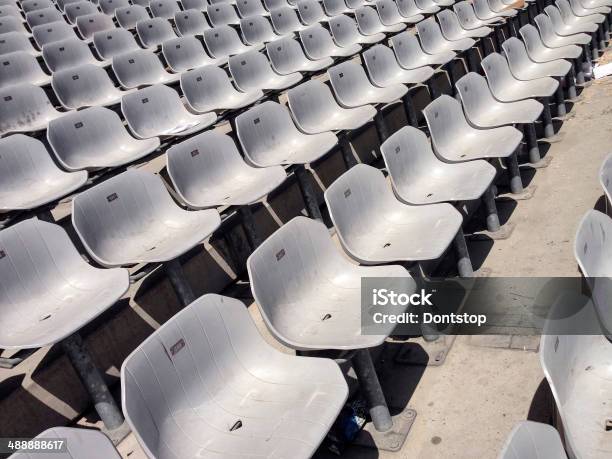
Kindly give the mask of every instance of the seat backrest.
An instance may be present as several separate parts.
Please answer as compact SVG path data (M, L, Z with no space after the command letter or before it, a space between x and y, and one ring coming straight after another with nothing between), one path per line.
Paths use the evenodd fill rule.
M306 28L299 32L300 40L304 48L306 55L311 59L316 60L325 58L330 56L330 50L333 50L336 46L329 32L321 24L316 24Z
M20 19L13 16L0 16L0 34L8 33L11 32L28 33L28 30Z
M344 0L323 0L323 4L326 14L331 17L344 13L347 9L347 6Z
M273 68L278 72L282 74L285 74L294 72L299 63L307 59L299 43L294 39L290 37L285 37L266 44L266 51Z
M46 123L50 120L58 116L58 113L42 88L27 83L23 83L0 90L0 100L2 100L2 104L0 104L0 134L4 134L12 131L25 131L34 130L46 127Z
M461 105L456 99L447 95L442 95L431 102L423 111L424 116L428 125L433 145L437 148L452 148L453 142L461 141L458 133L463 131L463 128L468 127Z
M202 35L204 30L209 29L210 27L202 11L195 9L190 9L174 13L174 20L178 33L182 36Z
M263 3L267 10L271 12L276 9L280 8L281 7L288 6L288 4L287 0L263 0Z
M111 17L102 13L95 13L81 16L76 19L77 28L82 36L86 39L91 38L95 32L116 28L112 18Z
M59 10L54 7L49 7L26 13L26 20L28 24L31 28L38 25L59 21L65 20Z
M124 53L114 56L112 63L112 68L117 79L124 88L129 89L134 88L154 82L159 75L164 75L167 73L157 55L151 50L145 50L142 49Z
M457 16L452 10L448 9L444 9L436 15L438 20L442 33L444 37L451 40L454 39L458 39L462 38L462 28L460 24Z
M137 22L136 29L139 39L145 47L151 48L156 47L165 41L176 37L171 25L168 20L159 17L157 18L146 19Z
M350 247L350 240L367 234L377 220L376 215L380 212L373 212L373 209L384 207L389 200L394 199L392 192L382 172L376 168L360 163L348 170L334 181L327 189L324 194L325 199L331 220L336 228L338 236L345 247Z
M383 82L387 80L399 66L392 50L389 47L379 44L370 48L362 53L363 59L369 75L372 82L379 86L384 86Z
M565 24L560 11L555 5L549 5L544 8L544 11L551 21L555 28L564 28Z
M80 1L81 0L54 0L59 10L63 12L65 9L66 5Z
M471 3L465 0L453 4L453 9L457 16L459 22L461 26L467 29L471 29L477 27L475 26L481 22L476 16L474 9Z
M511 37L502 42L502 47L511 71L514 74L513 68L515 70L527 65L531 65L531 60L528 55L524 43L516 37Z
M66 6L65 10L65 14L67 18L71 24L75 24L78 17L91 14L98 13L97 7L92 3L88 1L85 0L73 3Z
M0 5L0 17L14 17L22 21L21 9L15 5L13 4L9 4L11 5Z
M110 15L114 15L116 9L125 7L130 6L129 0L98 0L98 4L101 10L105 14Z
M220 26L204 31L204 40L206 47L212 56L217 58L221 58L242 52L244 50L244 46L236 30L229 26Z
M120 26L126 29L133 29L139 21L143 20L150 19L147 9L143 6L139 5L132 5L130 6L123 7L115 9L115 16Z
M567 459L559 434L553 426L546 424L529 421L521 421L514 427L502 449L497 459L523 459L527 458L534 459Z
M112 59L114 56L122 53L141 49L131 32L123 28L117 28L99 32L98 32L93 35L93 44L98 54L105 59Z
M51 0L26 0L21 2L21 8L25 14L26 13L40 9L54 7L55 3Z
M180 79L181 88L190 106L201 113L219 109L225 107L224 102L225 97L230 93L236 91L231 82L226 72L221 68L214 66L205 66L196 68L188 72L182 73Z
M72 201L72 224L88 252L97 262L105 266L111 266L113 262L108 255L116 252L116 239L128 240L148 232L151 225L167 216L173 218L173 213L177 207L164 185L160 177L140 169L130 169L78 194Z
M519 32L525 45L528 54L536 53L540 50L544 49L544 44L543 44L539 33L537 29L531 24L527 24L519 29Z
M478 18L484 19L488 18L492 15L492 11L489 5L488 0L473 0L472 3L475 13Z
M354 100L356 94L367 89L371 84L362 66L353 61L348 61L337 65L328 69L328 73L331 85L338 101L343 105L349 107L354 106L351 101Z
M39 48L41 48L46 44L69 38L77 38L75 31L69 24L62 20L37 26L32 28L32 34L35 41Z
M356 23L352 18L344 14L342 14L329 19L329 28L336 43L340 46L345 47L349 47L359 42L359 37L360 33Z
M270 353L275 352L263 341L244 304L235 299L212 294L208 294L199 298L170 319L143 342L124 362L121 371L122 397L122 409L130 426L149 457L163 457L172 453L167 445L182 438L166 438L170 433L156 427L167 424L177 411L189 409L197 406L206 411L215 419L215 411L218 407L217 395L225 389L228 383L238 384L233 375L248 372L251 377L267 379L271 375L260 370L262 359L271 359ZM218 430L214 424L200 433L214 443L227 442L223 450L233 455L234 451L227 436L233 432ZM217 455L218 449L204 447L198 450L202 456ZM265 456L271 452L258 448ZM249 390L245 384L244 390Z
M181 0L180 2L182 5L184 10L190 10L192 9L197 10L201 12L206 11L207 5L208 7L208 2L205 0Z
M504 87L515 79L512 74L508 65L508 63L505 57L498 53L491 53L480 62L487 79L488 83L494 94L499 91L503 91Z
M401 22L402 18L399 13L398 7L394 0L376 0L375 4L376 8L379 18L383 24L389 25Z
M277 8L272 11L270 17L274 28L279 35L284 35L292 33L302 28L303 27L298 19L297 12L289 6L285 5Z
M534 19L537 26L540 34L544 42L551 42L556 39L556 35L551 18L547 15L542 13L537 15Z
M217 4L207 6L207 14L210 21L213 27L224 26L230 24L238 24L240 20L238 16L236 11L232 5L228 3L215 3Z
M247 18L253 16L260 16L266 14L266 10L262 4L260 0L236 0L236 7L239 13L242 18Z
M331 91L327 85L319 80L313 79L299 85L291 89L287 92L288 104L295 120L297 125L304 131L306 131L305 126L317 125L321 123L320 113L329 113L338 109L338 104L336 103Z
M162 51L163 55L171 69L176 72L182 72L200 66L202 61L202 57L210 59L201 42L194 36L186 36L171 39L162 43Z
M265 55L256 50L253 50L234 56L229 59L229 71L237 87L244 92L254 90L265 89L261 86L265 84L268 76L272 75L272 70L270 64Z
M24 51L34 55L39 54L32 45L29 39L26 35L19 32L10 32L5 34L0 35L0 55L2 55L13 52L18 51Z
M440 42L444 40L439 26L434 17L431 17L416 24L417 33L423 50L427 52L435 53L434 51Z
M8 86L21 83L28 83L37 84L38 81L48 81L48 76L44 73L35 57L28 53L23 51L17 51L12 53L6 54L0 57L0 67L2 70L0 73L0 89Z
M112 81L104 69L99 66L88 64L82 65L59 71L54 73L52 79L52 87L62 106L69 110L74 110L85 107L95 105L104 100L108 97L116 95L116 89Z
M275 102L267 101L253 107L238 116L235 120L237 135L245 155L256 164L267 164L266 158L270 156L270 153L281 146L291 145L291 140L299 132L293 122L287 108Z
M252 16L242 19L240 22L240 27L242 36L246 43L252 45L256 45L274 40L279 37L274 32L272 26L266 17L262 16Z
M485 78L474 72L469 72L458 80L455 85L463 107L468 119L475 119L478 112L484 109L488 106L499 104L493 96Z
M53 72L65 69L86 63L96 62L96 60L87 44L83 41L75 37L57 41L44 45L42 52L44 60L48 68Z
M307 25L311 25L319 22L322 20L326 19L325 13L320 3L316 0L299 0L297 4L298 10L299 15L303 23Z
M423 13L422 9L419 9L414 0L396 0L396 4L399 12L402 16L408 17L412 17Z
M153 16L154 17L158 17L166 19L171 19L174 17L175 13L181 11L177 1L175 0L151 0L149 3L149 7Z

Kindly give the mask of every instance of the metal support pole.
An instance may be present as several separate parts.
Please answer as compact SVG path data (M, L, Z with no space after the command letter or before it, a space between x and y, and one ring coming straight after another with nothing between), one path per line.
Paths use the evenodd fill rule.
M583 50L583 54L576 59L573 64L573 70L575 77L575 84L583 85L585 82L584 61L585 63L584 54Z
M374 120L378 135L379 135L381 145L385 141L386 141L389 136L388 129L385 123L383 118L382 109L374 116Z
M295 172L300 190L302 194L308 215L312 218L321 222L323 221L322 215L318 206L317 199L312 186L304 165L297 165Z
M348 137L349 136L345 133L340 136L339 142L342 156L344 162L347 169L351 168L357 164L357 160L356 160L351 147Z
M249 244L254 251L261 243L259 235L257 232L252 210L250 205L243 205L245 206L240 206L239 211L242 220L242 224Z
M457 264L458 272L460 277L473 277L473 269L467 246L462 228L459 228L453 243L455 250L457 258Z
M168 261L165 265L165 271L183 307L184 307L192 303L196 298L194 293L185 276L180 262L178 258Z
M599 58L598 41L597 36L597 32L592 32L591 35L591 44L592 60L596 60Z
M436 99L440 95L436 88L435 89L434 80L433 76L432 78L428 79L426 83L430 97L432 101Z
M551 138L555 136L554 127L550 107L550 97L542 97L543 110L542 114L542 118L544 133L545 138Z
M510 182L510 189L513 194L519 194L524 191L517 158L517 154L518 153L514 152L506 158L506 163L508 170Z
M413 127L418 128L418 117L415 109L412 97L409 90L403 98L402 100L405 111L408 121L409 125Z
M600 24L598 30L597 29L598 45L599 49L603 52L606 48L605 35L603 28L603 24Z
M358 379L360 388L366 399L372 421L376 430L380 432L385 432L390 430L393 426L393 422L370 354L368 349L359 349L352 357L352 364Z
M501 227L498 213L495 201L495 197L494 193L493 186L489 186L481 198L485 206L486 216L486 220L487 228L489 232L497 232Z
M592 71L593 66L590 52L588 43L583 45L583 49L582 70L585 80L589 80L593 78Z
M526 143L528 151L529 159L530 163L534 164L538 163L541 159L537 138L535 127L534 123L529 123L524 125L523 131L526 137Z
M476 55L478 51L476 47L473 47L467 50L467 62L469 71L472 72L479 73L479 69L478 60Z
M61 343L62 347L94 403L95 409L108 430L114 430L118 428L123 424L124 420L123 416L111 394L107 386L99 369L96 367L79 334L76 333L64 339Z
M573 100L577 98L577 93L575 84L576 84L575 78L575 74L573 64L569 70L565 77L565 81L567 86L567 97L569 100Z
M564 93L563 88L563 77L558 78L559 85L555 93L555 97L557 108L557 117L562 117L567 114L566 110Z

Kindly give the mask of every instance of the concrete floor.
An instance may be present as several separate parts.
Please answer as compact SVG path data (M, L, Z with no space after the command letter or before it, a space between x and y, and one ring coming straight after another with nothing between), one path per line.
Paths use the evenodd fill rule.
M416 420L401 451L397 453L388 453L352 446L346 451L344 458L451 459L495 458L514 424L520 420L531 419L546 422L550 417L551 399L541 370L537 351L537 339L520 340L503 337L476 337L459 336L456 340L444 364L438 367L394 366L392 379L385 368L382 378L391 405L409 406L418 412ZM573 240L576 228L583 214L592 207L603 208L602 192L598 179L599 166L610 151L609 143L612 138L612 77L595 82L582 93L583 98L574 107L561 129L563 140L550 146L548 153L553 159L548 168L538 170L530 183L538 187L532 200L499 203L500 210L516 227L510 239L492 242L469 242L475 268L489 276L580 276L573 255ZM118 448L124 457L133 459L145 457L131 434ZM250 307L251 311L266 338L274 342L262 325L256 307ZM317 457L335 457L326 452L318 452Z

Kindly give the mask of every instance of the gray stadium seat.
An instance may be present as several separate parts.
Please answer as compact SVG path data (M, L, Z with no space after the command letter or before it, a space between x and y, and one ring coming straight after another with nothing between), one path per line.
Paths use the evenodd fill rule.
M440 10L440 6L438 2L433 0L415 0L416 5L423 11L428 14L431 14L436 13Z
M194 111L200 113L204 113L216 110L228 110L241 108L251 104L263 97L263 93L260 89L247 92L238 91L232 84L226 72L221 68L213 66L208 66L195 69L181 74L180 78L182 91L190 108Z
M289 106L296 124L301 131L310 134L321 133L326 131L351 130L357 129L373 119L377 112L373 106L365 105L354 108L344 108L338 105L327 85L319 80L310 80L288 91L287 95Z
M133 5L137 5L145 7L148 7L149 3L150 0L131 0Z
M612 456L612 445L609 440L609 432L606 428L606 421L609 417L608 402L612 396L612 383L609 376L612 368L612 357L609 352L610 342L602 335L576 335L564 334L560 335L548 331L546 325L540 343L540 357L541 365L554 397L558 414L561 420L566 449L570 458L604 459ZM581 312L567 319L583 322L595 322L595 318L586 319L583 314L595 315L593 308L588 305ZM550 313L552 317L557 312L554 308Z
M207 6L207 14L210 21L213 27L216 27L228 25L236 25L240 23L240 19L236 11L232 5L228 3L215 3L217 4Z
M243 303L235 299L207 293L177 314L154 333L127 358L122 367L123 411L140 444L149 457L170 458L178 449L182 459L194 459L198 457L290 457L294 459L306 459L314 454L341 410L348 395L348 387L336 363L330 360L294 356L281 353L263 340ZM191 427L178 429L178 425Z
M43 143L36 139L22 134L16 134L0 139L0 204L0 212L6 212L16 210L32 209L59 199L84 185L88 176L86 172L68 173L61 170L55 165Z
M98 32L93 35L93 44L98 54L104 59L111 59L118 54L141 49L131 32L122 28L116 28L105 31Z
M301 23L295 10L289 6L282 6L272 11L270 17L273 26L278 35L287 35L298 31L306 27L306 26Z
M583 217L579 225L574 242L574 255L588 286L596 313L602 328L602 332L610 339L612 335L612 310L609 300L612 284L612 269L610 269L610 253L612 253L609 235L612 228L612 221L609 216L596 210L589 210ZM600 181L609 202L610 186L610 161L609 156L604 162L600 171Z
M452 8L456 14L461 27L467 30L472 30L498 23L504 19L493 17L486 20L479 19L475 13L472 4L466 0L455 3Z
M435 54L426 53L422 48L417 37L409 32L403 32L390 38L390 42L398 62L400 66L406 69L414 69L426 66L438 66L443 65L451 61L456 57L456 53L450 50Z
M35 57L23 51L18 51L0 56L0 68L3 70L0 73L0 88L5 88L12 85L23 83L27 83L39 86L48 85L51 81L51 77L42 70Z
M26 20L28 24L31 28L38 25L59 21L63 21L64 19L60 11L54 7L49 7L26 13Z
M151 50L135 50L137 51L123 53L115 56L112 61L112 68L117 79L123 88L129 89L161 83L169 83L177 81L181 75L167 72L156 54Z
M420 15L422 16L430 13L426 10L422 10L416 3L415 0L396 0L396 4L400 15L408 18Z
M85 262L72 243L66 232L60 226L33 218L26 220L0 231L0 242L2 257L0 261L0 273L3 283L0 305L3 319L0 323L0 344L4 348L37 348L57 343L80 329L114 304L129 288L129 272L124 269L97 269Z
M591 41L591 36L584 33L573 34L569 36L563 36L556 33L550 17L545 14L539 14L534 18L539 30L541 39L544 45L549 48L559 48L568 45L588 45Z
M478 199L485 193L492 183L496 175L496 169L486 161L480 160L449 164L437 158L433 151L429 141L424 133L416 128L407 126L392 134L381 146L381 152L396 196L402 201L408 204L419 205L436 203L465 201Z
M289 6L289 2L286 0L263 0L264 5L268 11L272 11L281 7Z
M500 14L506 17L512 17L517 15L518 11L517 7L509 7L507 3L502 0L487 0L488 5L491 10L497 14Z
M31 34L21 19L11 16L0 16L0 34L3 34L11 32L18 32L27 36L30 36Z
M193 9L200 11L201 12L207 11L206 10L208 3L206 0L181 0L180 2L184 10L188 10Z
M37 26L32 29L32 34L35 42L40 49L46 44L70 38L78 38L72 26L62 20Z
M111 442L103 433L94 430L63 427L53 427L36 436L34 440L39 440L48 439L53 441L59 438L65 439L69 446L69 451L64 453L48 452L40 452L36 454L37 459L120 459L121 457ZM30 459L31 455L28 453L16 453L9 458L12 459Z
M0 35L0 55L11 53L17 51L24 51L35 56L39 56L40 52L34 48L28 37L26 35L19 32L10 32L5 34Z
M325 10L327 16L331 17L346 13L349 13L353 11L352 9L348 7L344 0L323 0L322 4Z
M464 29L461 25L456 14L452 11L448 9L441 11L436 15L443 35L447 40L456 41L466 38L472 38L476 39L488 36L494 30L489 27L482 27L470 29Z
M81 108L92 106L108 106L118 104L122 96L128 93L114 86L114 83L104 69L98 66L90 64L85 64L60 71L54 73L52 79L52 87L59 101L63 107L69 110L77 110Z
M381 32L373 35L365 35L360 32L356 22L350 17L346 15L339 15L329 19L329 26L335 41L339 46L346 47L354 46L354 44L368 44L380 42L385 39L385 34Z
M21 2L21 8L25 14L26 13L40 9L52 7L56 4L51 0L26 0Z
M325 21L329 18L325 13L322 6L318 0L298 0L297 4L297 8L299 16L302 22L307 25L312 25L321 22Z
M296 72L312 72L321 70L328 67L333 64L333 59L329 57L317 60L308 59L298 41L290 37L286 37L266 44L266 50L271 63L275 71L281 74L288 74Z
M496 12L492 10L487 0L473 0L472 3L476 17L482 21L487 21L516 15L516 10L508 9L504 12Z
M49 43L43 46L42 52L45 63L50 70L54 72L74 67L87 63L100 66L107 66L110 61L100 61L95 58L86 42L75 37Z
M310 163L320 158L336 145L338 140L332 132L310 135L301 133L294 124L287 108L275 102L267 101L239 115L235 120L237 135L245 155L250 163L259 167L267 167L275 165L294 164L305 164ZM286 148L290 145L290 149Z
M393 26L400 23L413 24L424 19L423 15L418 13L413 15L407 16L401 13L397 5L394 0L376 0L376 8L380 19L383 25L388 26Z
M143 157L156 150L160 144L159 139L155 138L140 140L130 136L119 117L114 111L101 107L93 107L69 113L58 119L51 121L47 130L47 139L58 161L65 169L73 171L84 169L93 170L108 167L117 167L134 161Z
M157 17L165 19L172 19L176 13L181 11L177 1L175 0L150 0L149 4L149 8L151 12L153 17Z
M22 10L17 6L12 4L10 5L0 5L0 17L13 17L23 22L24 19L21 13Z
M89 39L97 32L111 29L115 27L112 17L106 15L102 13L95 13L87 15L79 16L77 19L77 29L84 39Z
M241 34L246 44L251 45L258 45L279 39L280 35L276 34L272 26L267 18L263 16L254 16L241 19L240 26Z
M550 425L531 421L521 421L514 427L504 445L497 459L567 459L559 434L555 428Z
M246 92L261 90L281 90L292 86L298 83L303 77L300 73L293 73L285 75L280 75L273 70L270 63L264 54L254 50L234 56L229 59L229 70L235 83L239 90Z
M387 334L367 334L362 332L361 311L361 278L366 277L389 277L410 279L409 271L398 265L374 266L360 266L348 261L331 238L328 229L321 223L298 215L273 233L249 258L247 264L253 295L266 325L275 338L290 348L318 350L337 349L343 350L368 348L380 345L393 330L394 326L388 325ZM328 276L332 276L338 281L330 281Z
M328 69L329 78L336 98L341 105L345 107L356 107L371 104L387 104L400 99L407 93L408 89L404 84L397 84L385 87L378 87L373 85L368 78L362 66L355 62L350 61L335 66Z
M139 21L151 19L145 7L140 5L132 5L130 6L123 7L115 9L115 17L120 27L127 29L134 29Z
M506 60L501 54L495 53L491 53L482 60L482 66L486 76L490 88L495 98L502 102L508 102L539 97L551 97L555 92L559 84L555 79L548 77L544 77L531 80L520 80L514 77Z
M437 154L447 161L455 161L455 162L486 158L503 158L512 155L521 142L522 134L515 128L507 126L491 129L476 129L468 124L460 103L449 95L442 95L429 104L423 111L431 134L432 143Z
M515 37L511 37L503 42L502 47L509 64L510 70L515 77L521 80L531 80L549 76L562 77L568 73L572 64L565 60L559 59L541 63L537 63L530 59L526 49L524 43Z
M42 88L26 83L18 84L0 90L0 98L3 102L0 106L0 136L12 132L32 132L46 129L47 123L53 119L60 117L63 114L56 110Z
M406 24L402 23L391 25L386 25L382 23L380 18L375 9L369 6L364 6L355 10L355 16L358 28L361 34L370 36L374 35L375 36L381 33L396 33L406 29Z
M79 1L81 0L54 0L55 3L59 9L59 10L63 12L65 10L65 6L71 3L74 3Z
M162 18L152 18L139 21L136 24L136 30L141 43L148 48L155 48L160 45L165 41L177 37L169 21Z
M175 72L182 72L199 67L210 65L218 65L226 62L225 58L218 59L210 57L206 52L201 42L194 36L188 36L170 39L162 43L162 53L171 70Z
M215 122L217 118L214 112L197 115L190 113L183 104L177 92L163 84L157 84L124 96L121 101L121 109L131 131L137 138L147 138L161 136L184 136L202 130Z
M329 31L319 24L315 24L299 32L299 36L305 52L306 56L310 59L316 60L323 59L327 57L346 57L351 56L357 53L361 50L361 45L356 43L348 47L343 47L336 44L331 36Z
M548 5L544 10L550 19L553 25L555 33L562 36L568 36L580 33L595 33L598 29L597 23L585 21L570 21L570 24L566 23L559 9L553 5Z
M241 40L236 30L229 26L221 26L206 30L205 30L203 34L204 43L211 56L218 59L222 59L254 49L259 49L259 47L247 46Z
M470 38L465 38L458 40L447 40L443 35L439 25L436 22L434 16L427 19L416 24L417 31L420 41L422 49L429 54L438 54L450 51L465 51L471 48L475 45L475 41Z
M562 47L550 48L543 43L537 29L531 23L521 27L519 31L528 54L529 58L533 61L538 63L543 62L550 62L559 59L576 59L582 54L582 48L575 45L566 45Z
M370 79L376 86L383 87L393 86L399 84L417 84L422 83L433 76L434 71L431 67L425 66L412 70L405 69L400 66L392 50L386 46L378 44L363 52L362 56L369 75Z
M406 205L397 199L381 171L365 164L357 164L342 175L328 187L324 194L326 205L342 246L351 257L362 264L379 264L400 261L412 261L433 260L439 258L451 244L460 230L463 219L460 213L447 203L418 206Z
M202 35L204 30L211 28L205 17L203 12L196 9L190 9L175 13L174 20L179 36L185 36Z
M179 196L190 208L197 209L219 206L240 206L252 204L264 197L284 182L287 176L283 166L275 166L264 168L255 168L245 164L232 138L217 131L208 131L173 146L166 151L167 170L173 185Z
M99 12L96 5L86 0L75 2L65 6L65 15L68 20L70 24L76 24L77 18L81 16L94 14Z
M236 0L236 7L238 12L242 18L248 18L254 16L267 16L270 14L263 5L260 0Z
M64 169L74 171L84 169L89 169L93 170L105 167L115 167L124 165L141 158L156 150L159 146L159 139L155 138L141 140L135 139L129 135L120 118L114 111L100 107L93 107L69 113L58 119L51 121L47 130L47 139L57 159Z
M102 12L105 14L112 16L115 14L115 10L119 8L129 7L131 5L129 0L98 0L98 4Z
M587 17L593 14L609 15L611 11L610 7L604 4L597 5L591 4L591 6L586 7L587 2L583 3L576 0L569 0L570 7L574 15L581 17Z
M220 225L220 218L217 210L188 211L181 209L172 199L161 178L151 173L136 169L130 169L79 194L73 199L72 218L73 226L91 257L105 267L146 263L167 262L178 257L206 239Z
M491 92L485 78L475 72L469 72L456 82L457 91L467 118L474 126L485 128L516 124L530 124L535 122L542 113L543 105L535 100L528 99L511 102L499 102Z

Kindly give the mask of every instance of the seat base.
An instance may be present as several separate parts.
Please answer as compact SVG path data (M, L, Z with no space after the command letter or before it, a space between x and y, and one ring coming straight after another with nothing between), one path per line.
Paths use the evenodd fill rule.
M519 193L515 193L507 192L509 193L499 194L496 198L496 200L505 201L518 201L531 199L534 195L537 188L536 185L531 184L524 188L523 192Z
M465 235L468 239L473 241L494 240L502 240L510 238L515 228L515 222L507 222L503 225L502 225L498 231L492 232L487 230L483 230L468 234Z
M527 162L525 163L521 163L521 166L526 166L530 168L536 169L540 169L548 167L548 166L552 160L552 156L548 155L546 156L536 163L531 163Z
M388 432L378 432L374 427L373 422L368 422L360 432L354 442L354 444L364 447L372 448L380 450L395 452L400 450L406 439L416 418L417 413L414 409L406 408L397 414L392 416L393 426Z

